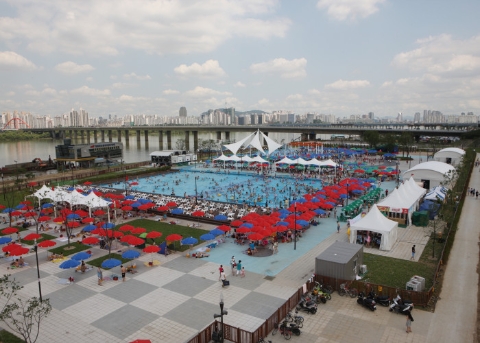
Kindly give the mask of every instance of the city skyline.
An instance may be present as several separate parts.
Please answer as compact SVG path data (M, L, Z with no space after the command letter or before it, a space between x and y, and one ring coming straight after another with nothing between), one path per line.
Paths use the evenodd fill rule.
M186 107L188 117L197 116L209 109L234 107L238 111L258 109L268 112L283 110L298 114L315 113L331 114L339 118L375 113L375 117L413 116L424 109L433 109L448 115L479 111L480 28L475 16L480 9L480 3L470 0L454 2L437 1L434 6L425 2L396 2L389 0L322 0L297 2L281 1L161 1L133 2L124 0L116 2L73 3L50 0L6 1L1 2L0 33L0 112L26 111L36 115L53 117L68 113L70 108L86 108L91 117L123 116L143 114L176 117L181 107Z

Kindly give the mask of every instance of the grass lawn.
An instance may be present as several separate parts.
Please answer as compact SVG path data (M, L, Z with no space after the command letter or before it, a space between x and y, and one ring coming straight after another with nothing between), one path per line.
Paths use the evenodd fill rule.
M406 284L412 276L417 275L425 278L425 286L427 291L433 284L433 278L436 266L435 261L423 261L422 258L417 262L381 256L372 254L364 253L363 264L367 265L368 272L366 273L365 278L368 282L403 289L405 289Z
M91 249L91 247L80 243L74 242L73 243L71 239L70 249L69 250L67 245L66 245L50 249L48 251L54 254L63 254L63 256L67 256L72 255L78 252L86 250Z
M21 339L7 331L3 330L1 330L0 333L0 342L3 343L24 343L26 342L22 339Z
M111 253L110 256L108 255L92 260L88 260L86 263L95 267L97 267L101 266L102 262L110 258L114 258L119 260L123 263L121 264L126 264L130 262L132 260L122 258L121 255L115 253ZM109 268L105 268L101 267L104 269L108 269Z
M198 239L199 244L204 243L200 240L200 236L208 232L201 229L169 224L168 223L152 221L152 220L139 219L126 223L135 227L141 227L146 229L147 233L153 231L157 231L162 233L162 236L154 240L155 244L161 244L169 234L181 234L184 238L191 237ZM177 251L185 251L190 249L189 245L180 246L180 242L175 242L173 249ZM146 244L153 244L153 239L147 239ZM125 224L116 226L116 230L117 229ZM169 246L170 250L172 247L170 244Z

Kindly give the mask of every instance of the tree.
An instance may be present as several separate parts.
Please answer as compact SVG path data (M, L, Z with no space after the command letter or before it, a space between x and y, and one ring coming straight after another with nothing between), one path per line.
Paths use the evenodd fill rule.
M177 139L176 143L175 143L177 151L178 150L184 150L186 145L185 140L186 139L183 139L179 138L180 139Z
M394 135L390 133L382 135L381 140L383 144L384 142L385 147L385 151L383 152L394 152L396 140Z
M16 294L22 287L14 280L9 279L10 275L4 275L0 280L0 294L4 301L4 305L0 312L0 321L4 322L7 327L14 332L22 337L28 343L33 343L37 341L40 331L40 327L42 320L46 318L50 313L52 309L48 299L41 301L36 297L26 299Z
M373 131L365 131L363 135L363 140L369 144L371 148L372 147L375 148L378 144L380 141L380 136L378 132L379 131L375 131L371 130Z
M405 156L405 152L407 154L407 158L408 157L412 149L413 140L413 136L411 133L407 132L402 132L402 133L399 138L398 141L403 151L402 156Z

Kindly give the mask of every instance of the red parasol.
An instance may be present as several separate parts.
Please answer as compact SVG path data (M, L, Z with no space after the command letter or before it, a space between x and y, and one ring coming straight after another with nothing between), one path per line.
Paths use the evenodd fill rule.
M150 245L143 249L143 252L148 253L156 253L161 249L158 246L154 245Z
M275 226L274 229L279 232L284 232L288 230L288 227L287 227L283 225L277 225L279 226Z
M148 203L146 204L141 205L137 208L140 210L145 211L149 209L154 206L156 206L152 203Z
M83 218L81 221L83 222L81 223L92 223L96 220L94 218L88 217L87 218Z
M131 235L127 235L120 238L121 241L129 244L134 246L144 244L145 242L144 240L138 237Z
M100 235L102 235L104 232L105 231L101 228L98 227L92 231L91 230L91 234Z
M37 213L32 211L28 212L27 211L24 215L24 217L33 217L37 216Z
M68 215L73 213L74 212L69 209L65 208L60 211L61 215L66 217Z
M64 217L57 217L52 220L56 223L62 223L66 220L65 219Z
M26 254L31 250L29 248L23 247L20 246L20 247L13 250L8 253L12 256L18 256Z
M141 234L147 231L146 230L145 228L137 227L139 228L135 228L131 230L130 230L132 234Z
M50 220L51 218L48 216L42 216L38 218L38 221L41 222L45 222Z
M70 228L78 228L80 225L81 224L75 221L71 221L73 222L68 222L67 226Z
M239 220L235 220L231 222L230 225L234 227L238 227L242 225L243 223L244 222Z
M83 244L90 245L98 244L99 243L99 239L96 237L88 237L82 240L82 242Z
M194 211L192 214L192 216L198 217L202 217L206 214L202 211Z
M146 236L146 238L149 238L154 239L162 236L162 233L157 231L153 231L149 232Z
M33 181L31 182L30 182L26 185L29 187L34 187L38 185L38 183Z
M231 228L229 226L225 225L220 225L222 226L218 226L217 229L219 229L225 232L227 232L231 230Z
M177 241L178 241L182 239L183 237L181 235L177 234L172 234L166 237L166 241L172 241L170 242Z
M177 207L177 203L172 201L170 202L169 202L164 206L171 207Z
M9 234L17 233L18 231L18 229L13 227L8 227L4 229L1 232L6 235L11 235Z
M249 233L252 231L248 228L246 227L243 227L236 229L236 232L239 233Z
M77 211L73 212L81 217L86 217L88 216L88 212L87 212L83 210L75 210Z
M129 231L130 231L135 228L134 227L134 226L127 224L122 226L119 229L119 230L124 232Z
M118 231L108 230L103 230L103 232L99 235L104 236L110 238L116 238L124 236L124 233Z
M87 181L82 184L89 186L87 185L92 185L92 182L88 181Z
M263 239L266 236L260 233L253 233L248 236L248 239L251 240L255 241Z
M31 233L27 235L23 238L23 240L32 241L30 240L40 239L42 236L39 234L35 233Z
M8 245L2 248L2 251L5 252L9 252L9 253L14 250L20 248L22 248L22 246L18 244L12 244Z
M125 211L131 211L133 208L130 206L124 206L120 208L122 209L120 210Z
M106 214L105 211L99 209L99 210L94 211L93 214L96 216L101 216Z
M134 203L135 203L135 201L128 199L123 201L122 200L122 205L130 205Z
M10 215L16 217L14 216L18 216L22 215L22 212L18 211L14 211L10 213Z
M38 242L38 246L42 248L46 248L51 247L56 245L56 242L50 240L46 240L44 241L43 241L39 243Z
M23 200L25 201L20 202L20 204L30 205L31 203L31 201L27 200Z
M169 210L169 207L167 206L161 206L157 208L157 211L165 212Z

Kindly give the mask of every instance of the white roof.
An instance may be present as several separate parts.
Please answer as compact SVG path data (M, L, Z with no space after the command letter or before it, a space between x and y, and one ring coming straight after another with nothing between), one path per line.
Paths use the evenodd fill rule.
M439 153L446 152L446 153L451 152L457 153L464 156L465 152L463 149L452 147L448 147L450 148L445 148L438 151L435 155Z
M321 166L328 166L337 167L338 165L337 163L330 159L329 159L325 161L321 161Z
M256 148L261 154L265 154L265 151L263 149L263 145L262 143L264 139L267 143L269 155L270 154L275 151L283 145L277 143L271 139L263 133L258 130L257 132L251 134L238 142L226 145L224 145L226 148L236 154L242 146L248 147L249 146Z
M275 163L280 164L294 164L296 163L295 160L292 160L287 157L284 157L283 159Z
M437 161L430 161L422 163L416 165L408 170L404 172L404 175L408 175L413 171L420 170L435 171L442 174L446 174L455 169L452 165L445 163Z
M175 152L171 151L155 151L151 153L150 152L150 156L170 156Z

